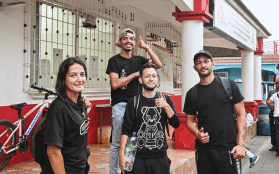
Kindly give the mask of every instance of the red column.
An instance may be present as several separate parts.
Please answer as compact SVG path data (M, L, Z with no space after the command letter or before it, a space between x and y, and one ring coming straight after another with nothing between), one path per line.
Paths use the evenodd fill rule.
M175 12L171 14L176 18L177 21L181 22L187 20L200 20L204 22L205 23L209 23L210 19L213 19L213 17L209 12L209 0L194 0L194 6L193 11L187 12L182 12L176 5L175 10ZM178 113L181 122L179 128L176 129L174 133L175 138L174 136L175 141L174 144L176 149L194 150L195 148L195 141L196 137L189 131L186 125L186 114L184 113ZM187 28L182 28L182 30L187 31Z
M262 56L264 52L263 47L263 39L262 37L258 37L258 40L257 49L254 53L254 55L260 55ZM252 114L254 118L254 122L255 121L258 115L258 107L263 104L264 104L263 100L255 100L255 101L257 104L255 111L255 116Z
M274 44L273 48L274 46L274 53L272 54L276 54L276 43L275 40L273 46Z
M209 23L210 19L213 19L213 17L209 12L209 0L194 0L194 10L189 12L182 12L176 5L175 10L175 12L171 14L174 16L175 16L177 21L181 22L185 20L201 20L205 23Z

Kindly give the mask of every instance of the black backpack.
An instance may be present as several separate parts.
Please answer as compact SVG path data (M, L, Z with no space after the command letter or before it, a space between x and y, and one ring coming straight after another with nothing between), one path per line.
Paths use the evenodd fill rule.
M48 145L44 144L44 136L45 128L44 128L40 130L39 130L35 137L35 161L40 164L41 168L42 169L43 169L44 163L47 158L48 161L47 152L47 146Z

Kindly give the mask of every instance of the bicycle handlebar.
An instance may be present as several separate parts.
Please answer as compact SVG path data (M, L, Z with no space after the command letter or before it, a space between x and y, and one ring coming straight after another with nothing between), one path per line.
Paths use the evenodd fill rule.
M36 81L32 86L31 84L31 88L36 89L40 92L44 91L45 92L46 92L51 95L57 95L57 94L53 92L42 87L37 87L36 85Z

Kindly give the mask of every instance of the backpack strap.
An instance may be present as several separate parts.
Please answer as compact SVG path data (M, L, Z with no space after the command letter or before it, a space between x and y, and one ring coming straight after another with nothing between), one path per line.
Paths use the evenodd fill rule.
M217 78L217 82L222 85L225 90L227 95L231 101L233 100L232 89L228 78L224 77L215 77Z
M136 118L138 114L138 108L140 99L140 95L135 95L134 98L134 107L136 110Z
M168 119L167 117L166 124L166 128L168 136L170 137L169 130L169 126L167 121ZM164 93L162 93L162 95L165 101L167 102L166 97ZM156 94L160 95L158 93ZM159 96L159 97L160 97L161 96Z

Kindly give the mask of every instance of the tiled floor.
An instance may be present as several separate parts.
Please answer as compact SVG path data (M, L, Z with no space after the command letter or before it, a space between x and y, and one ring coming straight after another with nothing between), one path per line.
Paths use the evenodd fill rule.
M97 173L104 174L108 173L109 159L109 154L110 144L94 144L88 146L91 152L92 152L90 157L89 158L90 170L90 174ZM172 173L178 174L181 169L185 174L187 170L187 168L191 168L195 167L194 160L194 151L192 151L173 149L174 145L172 141L168 141L168 143L170 147L168 151L168 155L171 160L172 160L171 169ZM1 174L39 174L41 170L40 166L34 161L27 161L29 162L25 162L10 166L5 167L0 173Z
M174 143L171 138L167 136L169 148L167 152L168 156L172 160L171 167L171 174L195 174L196 172L195 160L194 155L194 151L174 149ZM110 144L94 144L88 146L91 152L89 159L90 170L90 174L96 173L101 174L107 174L109 170L109 158ZM0 173L1 174L40 174L41 170L40 166L34 161L29 161L21 163L10 166L6 166ZM170 134L171 136L174 129L170 126Z

